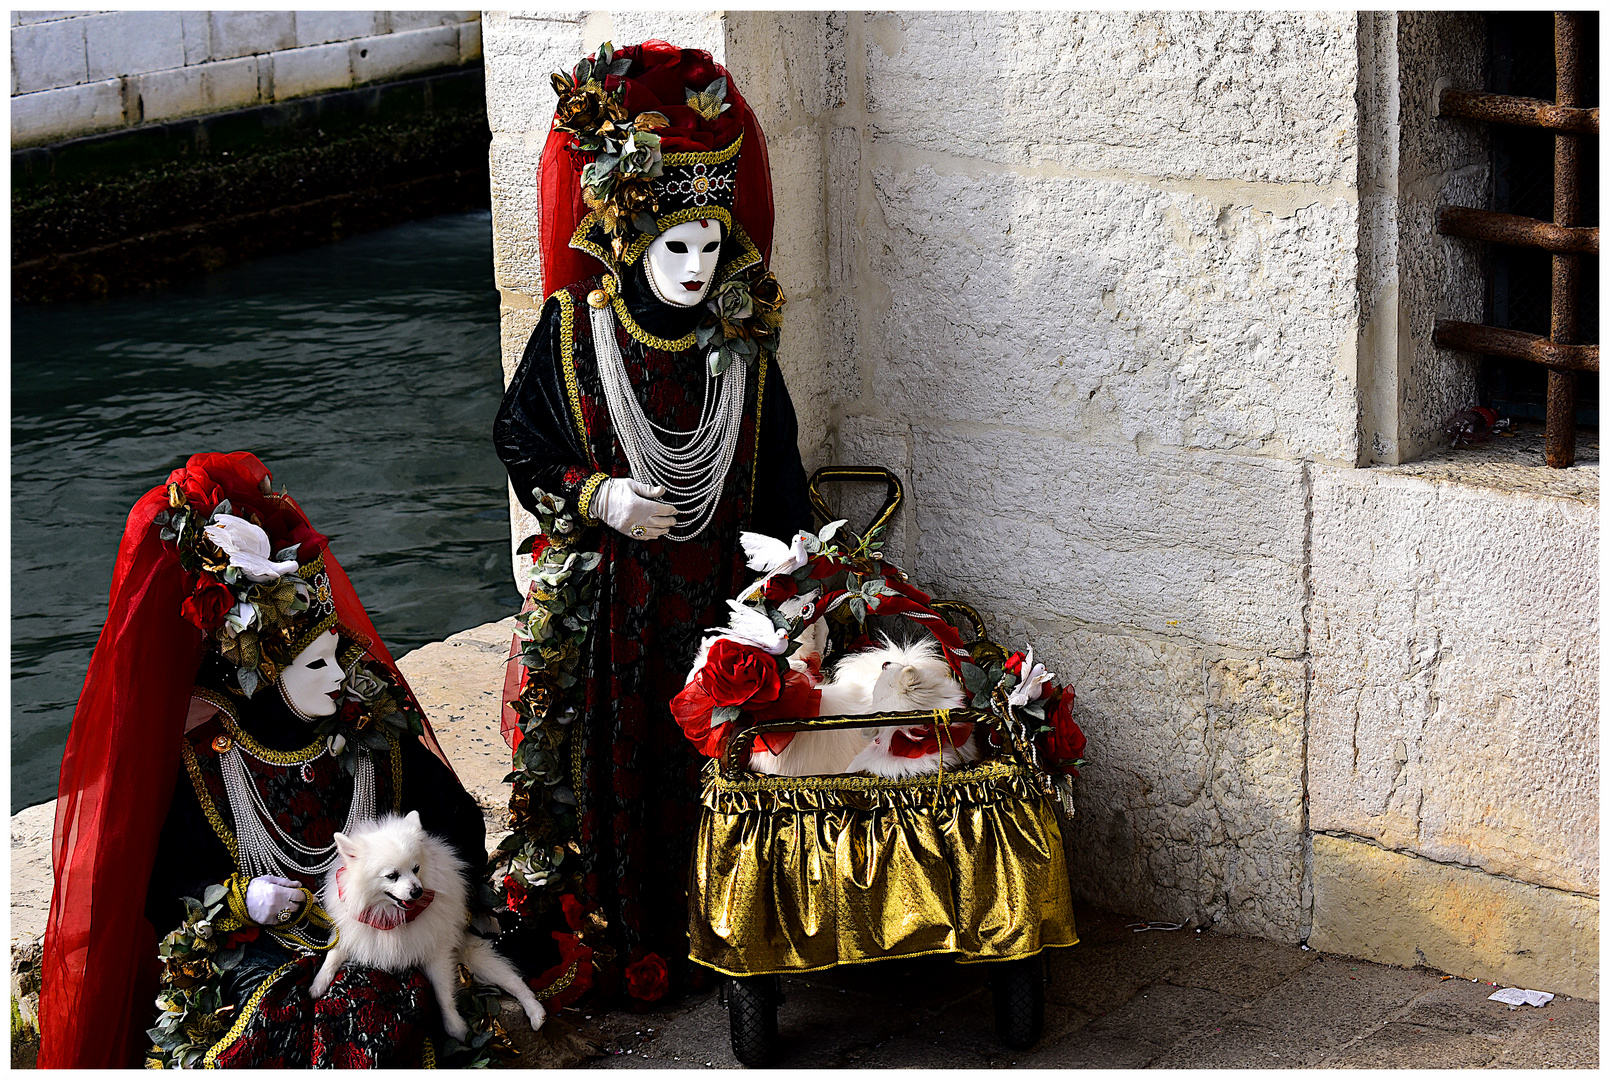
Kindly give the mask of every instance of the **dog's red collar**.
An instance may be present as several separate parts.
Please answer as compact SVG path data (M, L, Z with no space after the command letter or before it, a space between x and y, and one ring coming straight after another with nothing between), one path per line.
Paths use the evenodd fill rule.
M361 922L381 930L389 930L413 921L429 907L435 896L435 890L425 889L420 897L400 907L393 903L378 904L357 913L356 918ZM336 878L339 898L344 899L344 866L337 869Z

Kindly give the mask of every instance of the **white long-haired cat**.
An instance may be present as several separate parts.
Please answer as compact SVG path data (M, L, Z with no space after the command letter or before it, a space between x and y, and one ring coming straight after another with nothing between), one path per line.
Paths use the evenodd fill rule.
M967 701L963 687L954 679L936 641L931 638L898 646L884 633L882 646L847 655L836 664L832 686L847 699L854 694L855 714L960 708ZM933 733L931 726L879 727L843 771L895 778L934 772L940 768L941 758L946 766L956 766L978 760L980 753L971 735L958 746L949 745L942 736L940 750L917 757L906 757L893 753L890 747L897 733L905 731L918 740ZM828 686L824 686L822 713L829 714Z

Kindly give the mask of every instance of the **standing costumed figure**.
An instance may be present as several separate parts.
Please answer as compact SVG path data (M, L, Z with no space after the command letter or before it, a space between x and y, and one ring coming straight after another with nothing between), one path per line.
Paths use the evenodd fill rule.
M593 985L601 996L656 1001L678 985L686 966L686 875L697 814L701 760L667 710L695 656L702 628L722 624L747 572L738 534L746 529L787 539L811 520L794 410L775 360L784 297L768 270L773 211L764 135L729 75L704 52L653 41L613 51L608 45L553 81L560 100L541 162L541 234L546 303L497 416L493 438L519 501L539 518L534 575L515 643L521 658L506 687L505 736L515 750L514 834L499 850L498 886L520 920L523 960L552 967L535 982L561 1007Z
M412 811L474 868L485 864L484 825L477 806L448 767L422 713L323 537L289 495L272 491L270 473L252 454L199 454L135 503L120 546L107 617L77 706L62 766L53 848L55 883L45 941L40 1014L40 1067L202 1066L231 1067L373 1067L429 1064L440 1042L440 1012L424 975L349 968L317 1002L307 993L332 930L315 896L336 856L333 833L380 814Z

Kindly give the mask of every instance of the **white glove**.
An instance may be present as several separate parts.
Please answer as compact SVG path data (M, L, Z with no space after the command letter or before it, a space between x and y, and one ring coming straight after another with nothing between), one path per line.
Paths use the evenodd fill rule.
M247 885L245 901L248 915L258 924L271 926L279 924L281 913L288 913L287 918L293 915L303 902L304 895L298 883L285 878L274 876L259 876L251 879Z
M658 539L676 524L676 507L656 500L665 495L664 486L648 486L630 478L612 478L602 482L592 496L587 514L621 533L637 540Z

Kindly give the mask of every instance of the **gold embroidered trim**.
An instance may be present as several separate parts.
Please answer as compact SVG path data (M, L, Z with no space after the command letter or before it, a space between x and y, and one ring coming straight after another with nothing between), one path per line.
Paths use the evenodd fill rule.
M752 775L736 781L724 780L719 773L719 759L712 759L714 766L707 765L706 784L725 791L741 793L768 791L816 791L829 790L844 791L895 790L935 786L948 787L1013 776L1023 771L1016 763L998 759L974 763L936 776L925 774L896 778L853 775L793 777L768 775Z
M382 732L389 744L392 772L392 812L400 812L402 797L402 763L401 744L398 735L389 729L383 727Z
M735 223L729 211L719 206L705 207L690 207L667 214L656 219L657 235L639 234L627 248L621 262L621 266L633 266L641 258L658 234L684 223L700 220L719 220L725 228L724 236L736 236Z
M739 253L718 268L712 282L713 289L740 272L763 261L760 251L740 224L722 207L700 209L677 211L658 219L656 223L660 232L687 221L705 219L721 220L726 227L727 233L739 246ZM588 253L608 267L617 266L612 252L587 238L596 223L597 211L584 218L569 243L569 247ZM655 238L641 233L627 249L620 266L632 266L639 260Z
M561 317L561 364L569 402L578 434L591 462L595 469L599 466L593 455L581 403L581 397L574 356L574 297L566 290L561 290L552 295L559 302Z
M732 229L732 238L740 246L740 253L729 261L724 267L719 267L712 281L712 289L719 286L736 274L750 267L763 262L761 252L739 223L734 222Z
M241 1010L235 1023L227 1034L210 1048L203 1057L204 1068L214 1069L218 1068L217 1057L235 1043L245 1034L245 1030L253 1018L263 998L277 980L296 966L296 962L292 961L275 970L253 993Z
M730 970L690 954L689 960L706 968L728 976L743 977L754 975L795 975L825 971L838 967L878 962L891 958L886 956L860 957L845 957L832 963L802 968L780 968L761 971L740 971ZM902 958L937 955L954 955L958 964L978 964L1023 959L1038 955L1049 948L1066 948L1078 944L1078 940L1070 942L1047 942L1031 952L1004 956L986 956L970 957L960 949L943 948L895 954Z
M579 961L572 961L564 975L535 996L540 1000L548 1000L562 992L572 984L578 972L579 966Z
M595 493L600 485L609 478L608 474L599 472L593 474L584 484L580 490L577 500L578 513L585 525L592 526L600 524L600 520L592 516L587 509Z
M741 133L732 143L722 149L713 151L697 151L676 153L662 156L662 165L669 167L683 166L699 164L712 165L722 164L740 154L743 137Z
M666 339L653 335L639 325L631 315L623 299L611 290L612 307L621 324L632 338L649 347L669 352L682 351L691 348L695 344L697 335L696 330L679 339Z
M760 436L767 370L771 362L763 355L759 368L753 436L752 457L752 475L748 511L752 518L754 511L755 498L758 482L758 468L760 460Z
M424 1037L423 1044L422 1068L433 1070L437 1068L436 1054L433 1042L429 1037Z
M181 750L186 769L190 776L197 798L205 817L228 850L232 860L239 866L238 848L233 832L218 811L211 798L199 762L190 743L186 740L182 744Z
M230 713L226 718L225 724L231 735L244 751L261 760L278 765L297 765L316 759L327 751L328 743L324 736L319 736L312 744L295 751L276 751L258 744L236 721Z

